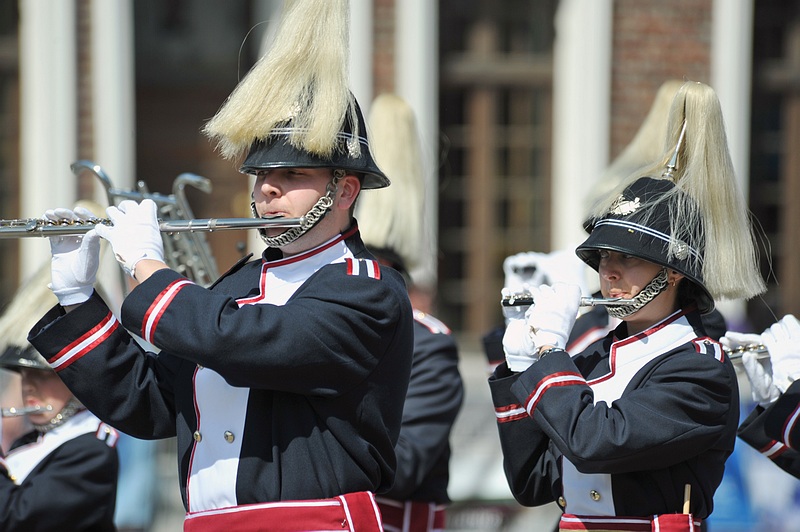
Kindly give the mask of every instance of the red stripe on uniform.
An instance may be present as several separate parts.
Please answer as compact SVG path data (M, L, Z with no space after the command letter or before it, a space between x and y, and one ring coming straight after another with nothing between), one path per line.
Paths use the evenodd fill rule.
M551 388L564 386L579 385L587 385L586 381L580 374L572 372L557 372L549 375L539 383L533 391L528 397L526 403L526 411L532 416L532 414L545 392Z
M110 311L99 323L80 337L66 346L53 357L48 360L52 368L57 372L61 371L86 354L108 338L118 327L119 323Z
M772 460L780 456L786 452L787 448L785 445L778 441L772 440L770 443L759 449L759 452L768 458Z
M377 261L371 260L369 261L368 261L373 271L373 272L371 276L372 277L376 279L380 279L381 278L381 274L380 267Z
M529 417L527 413L520 403L495 408L495 413L498 423L505 423Z
M169 305L180 291L186 286L193 283L186 279L178 279L170 284L158 295L145 313L141 329L142 337L148 342L152 343L158 323Z
M791 435L800 419L800 403L793 411L789 417L783 429L783 439L786 445L793 449L798 449L797 442L791 441L790 440Z

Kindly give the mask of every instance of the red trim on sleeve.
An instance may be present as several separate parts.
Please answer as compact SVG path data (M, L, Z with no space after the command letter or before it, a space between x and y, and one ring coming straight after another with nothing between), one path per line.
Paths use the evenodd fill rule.
M62 349L53 357L48 360L52 368L57 372L61 371L82 357L107 339L118 327L119 323L110 311L98 324Z

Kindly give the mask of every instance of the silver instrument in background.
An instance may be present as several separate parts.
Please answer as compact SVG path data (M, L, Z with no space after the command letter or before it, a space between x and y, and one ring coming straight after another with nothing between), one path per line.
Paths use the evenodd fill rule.
M2 408L0 417L8 418L13 417L18 417L28 415L33 415L53 411L52 405L47 405L43 406L37 405L36 406L22 407L18 408L16 407Z
M144 182L140 180L136 183L137 190L133 191L122 190L114 188L107 174L99 165L87 160L78 160L71 165L72 173L78 176L85 171L89 171L101 181L106 191L109 205L116 205L123 200L133 200L139 202L145 199L150 199L156 203L160 222L187 221L194 217L186 197L185 190L186 185L190 185L206 193L210 193L212 187L209 179L189 173L180 174L173 182L173 193L169 195L151 193ZM162 234L165 261L173 269L202 286L208 286L218 278L219 274L217 266L205 236L194 232L185 235L174 232Z

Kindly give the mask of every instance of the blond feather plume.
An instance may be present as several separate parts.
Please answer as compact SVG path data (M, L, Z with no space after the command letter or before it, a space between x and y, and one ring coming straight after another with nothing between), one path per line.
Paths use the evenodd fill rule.
M359 198L356 213L362 238L368 247L390 249L400 256L409 270L415 268L420 260L424 213L424 186L421 147L414 111L406 101L394 94L382 94L375 99L371 107L368 120L371 149L376 162L392 181L392 186L384 189L363 191Z
M685 82L677 92L672 102L668 118L667 135L660 160L625 178L595 206L591 216L600 217L608 209L624 188L642 176L661 177L678 145L679 149L673 180L676 186L672 193L660 199L670 204L671 233L674 240L694 241L692 232L702 225L701 244L704 248L702 275L706 288L715 299L748 299L765 292L766 286L759 270L753 230L745 200L736 178L728 147L721 107L715 91L710 87L700 82ZM679 141L685 123L684 140Z
M218 148L225 159L236 159L242 156L256 140L265 140L277 126L290 126L289 140L295 147L326 158L334 152L337 136L346 118L357 128L354 99L348 87L349 0L286 0L283 15L272 46L241 81L215 116L206 123L202 131L218 144Z

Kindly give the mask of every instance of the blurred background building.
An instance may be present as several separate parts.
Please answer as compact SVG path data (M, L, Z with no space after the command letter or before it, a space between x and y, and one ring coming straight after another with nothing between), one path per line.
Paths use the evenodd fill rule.
M762 299L721 305L733 327L759 331L785 313L800 313L800 4L793 0L352 0L351 85L366 114L373 98L383 92L396 92L414 106L426 151L427 214L439 230L429 236L434 253L416 276L430 287L431 309L457 332L466 352L480 357L479 336L500 323L499 292L503 282L502 261L507 256L527 249L545 252L574 246L583 236L579 220L585 193L637 131L661 83L672 78L703 81L716 89L723 107L734 164L761 232L761 259L770 290ZM92 175L73 176L69 165L80 158L101 164L116 188L131 189L141 180L151 192L171 193L175 177L186 171L210 178L214 192L186 191L197 218L248 216L250 184L231 163L221 160L199 131L268 44L283 2L276 0L0 0L0 219L38 217L47 209L92 197L105 205L105 191ZM44 239L0 239L0 306L50 252ZM207 235L221 272L253 246L247 233L227 232Z

